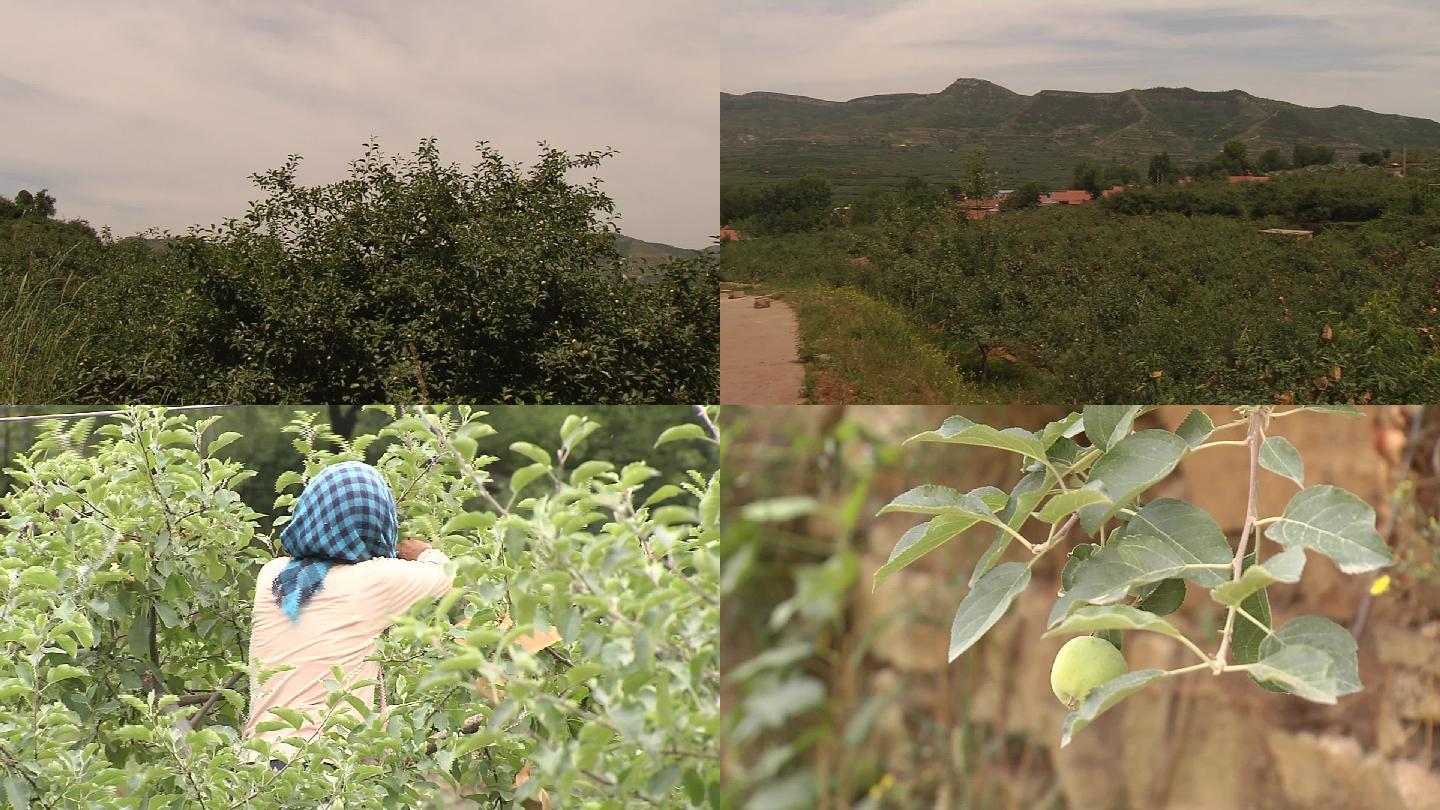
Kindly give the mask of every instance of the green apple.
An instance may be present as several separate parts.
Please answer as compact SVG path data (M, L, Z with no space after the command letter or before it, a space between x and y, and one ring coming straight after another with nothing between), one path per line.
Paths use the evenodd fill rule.
M1051 677L1052 689L1057 698L1069 708L1074 709L1096 687L1128 672L1128 666L1122 654L1110 642L1095 636L1082 636L1069 640L1059 651L1052 666Z

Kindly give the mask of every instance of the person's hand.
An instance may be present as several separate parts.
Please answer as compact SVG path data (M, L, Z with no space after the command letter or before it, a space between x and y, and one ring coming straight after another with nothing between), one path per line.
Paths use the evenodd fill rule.
M417 560L421 553L431 548L431 545L422 541L411 538L407 538L400 541L397 547L397 556L402 559L413 561Z

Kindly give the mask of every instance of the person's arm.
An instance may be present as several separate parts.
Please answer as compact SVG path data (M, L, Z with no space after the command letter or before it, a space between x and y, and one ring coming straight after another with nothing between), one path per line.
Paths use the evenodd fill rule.
M397 545L397 556L404 560L443 564L449 560L442 552L425 542L411 538L407 538L400 541ZM431 552L427 557L427 552Z
M441 597L450 591L454 577L446 572L447 555L424 542L406 538L397 545L397 559L377 558L363 564L379 579L380 585L370 593L376 607L386 616L404 613L416 602L428 596Z

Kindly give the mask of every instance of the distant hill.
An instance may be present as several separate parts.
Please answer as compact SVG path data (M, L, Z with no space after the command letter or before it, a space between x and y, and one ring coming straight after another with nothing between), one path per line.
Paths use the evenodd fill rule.
M621 255L632 262L658 262L673 258L694 258L703 251L681 248L662 243L644 241L623 235L616 235L616 248Z
M1246 143L1253 158L1272 146L1288 152L1295 142L1330 145L1344 158L1353 159L1359 152L1388 147L1398 154L1403 146L1440 149L1440 123L1425 119L1377 113L1350 106L1312 108L1254 96L1241 90L1206 92L1185 88L1156 88L1107 93L1044 90L1028 97L981 79L959 79L940 92L871 96L840 102L767 92L721 94L722 180L728 184L772 182L812 174L829 175L844 194L856 194L875 186L894 186L904 177L916 175L937 181L955 179L963 170L965 154L983 144L989 146L990 166L1005 186L1034 181L1050 186L1068 185L1074 164L1082 160L1131 164L1142 170L1151 155L1167 149L1180 163L1213 157L1232 138Z

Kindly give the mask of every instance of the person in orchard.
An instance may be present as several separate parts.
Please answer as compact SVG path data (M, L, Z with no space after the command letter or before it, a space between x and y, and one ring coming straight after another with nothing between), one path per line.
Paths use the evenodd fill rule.
M271 767L284 769L296 751L282 740L288 736L310 737L324 724L329 693L323 683L338 665L347 685L380 676L376 644L394 616L405 613L416 601L449 593L453 580L445 553L415 539L398 540L398 518L393 494L378 470L362 462L341 462L325 468L307 484L281 537L284 555L266 564L258 574L249 653L256 668L292 665L294 669L274 674L262 685L251 681L250 715L243 731L247 738L266 738L274 745ZM257 724L276 717L270 709L285 706L305 714L307 722L300 730L256 731ZM373 685L352 690L369 705L375 704Z

